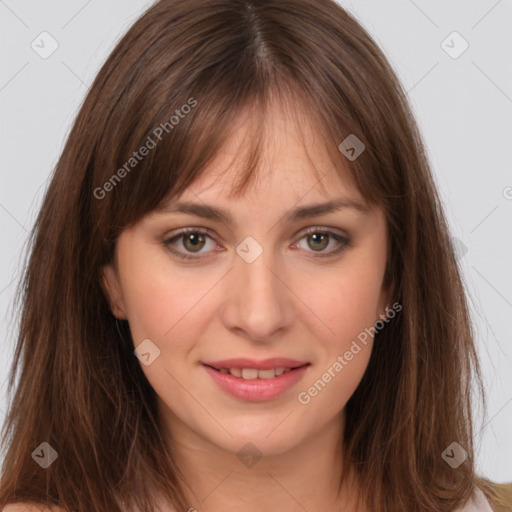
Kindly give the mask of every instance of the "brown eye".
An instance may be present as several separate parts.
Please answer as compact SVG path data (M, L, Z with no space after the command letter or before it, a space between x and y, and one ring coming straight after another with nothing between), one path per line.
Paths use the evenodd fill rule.
M314 233L307 236L308 240L308 245L314 250L322 250L326 248L329 242L329 235L324 233ZM313 243L309 243L310 240Z
M335 256L351 246L351 238L340 233L317 227L312 227L304 233L300 240L294 245L310 254L313 253L315 257L330 257ZM301 247L301 242L302 244L304 239L305 245Z
M204 249L208 249L208 241L211 245L210 249L215 249L215 245L211 231L203 228L187 228L182 230L174 236L162 242L172 254L184 259L198 259L206 256L209 251Z
M205 241L205 236L200 233L189 233L182 236L183 244L186 250L193 252L200 251L204 247Z

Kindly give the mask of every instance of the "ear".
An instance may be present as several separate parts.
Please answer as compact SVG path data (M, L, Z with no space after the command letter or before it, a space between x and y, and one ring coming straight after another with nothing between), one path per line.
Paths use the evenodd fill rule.
M120 281L116 270L111 263L103 267L101 273L101 285L104 293L110 305L110 308L114 316L119 319L127 319L126 314L126 310L121 289Z

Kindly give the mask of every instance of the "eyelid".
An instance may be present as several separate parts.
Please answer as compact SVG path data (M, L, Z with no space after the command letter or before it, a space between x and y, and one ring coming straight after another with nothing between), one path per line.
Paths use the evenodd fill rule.
M339 255L347 249L352 247L353 241L350 235L337 228L318 226L312 226L300 231L297 235L301 235L295 243L293 244L296 245L309 234L316 233L326 234L337 241L339 245L336 248L329 251L322 251L318 252L312 251L306 251L309 255L309 257L316 258L333 258Z
M310 234L315 233L326 234L332 238L336 239L340 245L335 249L325 252L322 251L315 253L315 251L308 251L315 257L323 257L327 258L338 254L352 245L352 237L338 228L334 228L325 226L310 226L310 227L300 230L292 237L295 238L300 235L294 245L298 244L303 238ZM211 229L202 227L190 226L178 230L174 234L172 233L164 239L161 243L168 248L169 251L184 260L197 260L204 259L208 253L188 253L174 250L170 247L174 241L189 233L197 233L207 236L216 242L216 233Z
M170 235L165 237L165 238L161 243L173 254L179 257L184 260L199 260L204 258L203 253L197 253L197 256L192 253L188 253L176 250L171 248L172 243L176 240L178 240L185 235L189 233L196 233L207 236L211 239L215 241L215 232L208 228L191 226L179 229L176 233Z
M316 225L317 226L312 226L301 230L294 236L298 236L300 234L304 235L319 232L323 232L331 234L335 234L343 238L350 238L348 234L344 232L340 229L326 226L322 226Z
M176 229L169 235L165 236L165 241L169 241L180 236L181 235L189 233L197 233L206 234L213 239L219 236L210 228L195 226L188 226L188 227ZM306 228L303 228L295 233L291 238L295 239L301 232L303 236L312 232L328 232L334 234L338 234L340 237L349 239L350 235L342 230L341 229L327 226L314 225Z

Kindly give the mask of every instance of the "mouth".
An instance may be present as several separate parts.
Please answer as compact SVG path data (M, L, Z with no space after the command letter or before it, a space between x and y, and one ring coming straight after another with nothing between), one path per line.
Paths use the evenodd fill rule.
M224 391L238 399L253 401L263 401L278 398L299 381L312 363L279 358L275 358L259 362L246 359L230 360L215 362L201 363L216 384Z
M218 372L247 380L262 379L273 379L298 368L309 365L309 362L303 365L291 367L276 367L267 369L234 367L230 368L217 368L210 365L205 365Z

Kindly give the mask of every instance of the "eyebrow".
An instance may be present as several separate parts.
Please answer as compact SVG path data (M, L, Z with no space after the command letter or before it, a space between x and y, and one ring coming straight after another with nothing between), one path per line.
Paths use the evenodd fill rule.
M295 222L303 219L320 216L326 214L348 209L354 210L361 215L365 215L369 213L369 208L358 202L348 198L338 198L322 203L316 203L305 206L295 207L285 214L283 218L286 222ZM229 225L234 225L234 220L231 214L227 210L212 205L189 202L177 202L164 205L159 211L170 213L184 213L222 222Z

